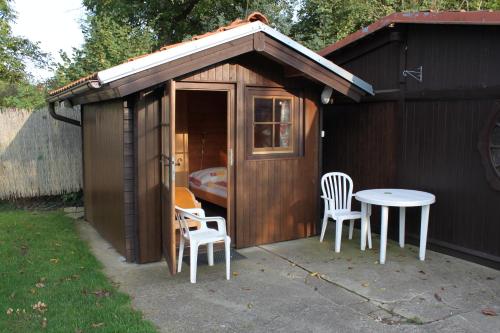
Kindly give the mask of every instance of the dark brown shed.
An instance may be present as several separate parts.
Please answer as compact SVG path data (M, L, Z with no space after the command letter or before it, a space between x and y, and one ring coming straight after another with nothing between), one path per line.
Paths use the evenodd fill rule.
M425 190L436 194L437 202L432 206L428 242L436 249L482 262L496 267L500 266L500 43L500 12L424 12L392 14L326 48L318 53L374 84L376 95L364 98L358 105L339 98L325 109L324 127L327 136L323 146L323 171L342 170L352 175L358 189L377 187L399 187ZM415 238L418 234L419 223L411 223L406 226Z
M49 101L53 116L66 120L54 112L54 103L67 100L82 107L85 218L128 260L143 263L160 260L164 254L173 274L175 265L176 237L173 209L176 187L189 187L203 203L206 210L226 217L235 247L245 247L314 235L319 218L320 128L320 94L329 97L333 92L357 101L367 94L372 94L371 86L343 69L271 28L261 14L255 13L228 26L179 44L168 46L159 51L94 74L51 92Z

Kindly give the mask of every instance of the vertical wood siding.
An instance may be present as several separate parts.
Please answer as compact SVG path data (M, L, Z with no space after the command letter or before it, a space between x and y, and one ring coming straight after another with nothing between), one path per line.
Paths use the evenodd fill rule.
M319 143L318 145L319 123L318 106L312 101L317 99L317 91L302 90L302 96L304 127L304 155L292 158L275 158L267 160L247 160L245 153L246 128L245 123L245 86L263 87L302 86L302 79L285 79L282 69L274 62L256 54L236 58L229 62L218 64L183 77L182 81L201 82L231 82L236 84L236 152L236 212L235 219L237 247L245 247L309 236L314 234L318 217L317 207Z
M126 250L124 220L124 149L123 143L124 117L122 100L113 100L104 102L85 105L83 113L83 137L84 143L83 147L84 173L84 201L86 218L105 239L109 241L118 252L125 256L127 255Z
M499 112L500 84L498 73L500 69L500 26L411 25L395 27L407 36L400 44L403 49L393 49L391 57L378 48L368 53L356 54L370 41L363 41L330 58L335 61L337 56L351 60L345 65L353 74L368 78L375 73L372 67L380 67L388 73L399 72L401 68L412 69L423 65L423 83L410 78L402 78L401 91L390 96L379 95L381 102L367 101L359 105L334 105L326 109L324 124L327 134L324 146L324 172L341 169L352 174L357 189L392 186L419 189L435 193L437 200L430 210L429 242L440 247L488 260L492 263L500 264L500 243L497 238L500 233L500 193L489 184L479 149L483 129L488 126L494 112ZM407 234L417 236L419 232L419 209L408 209ZM383 57L394 58L401 54L405 55L400 60L386 63ZM375 79L375 89L384 89L383 79ZM376 210L373 216L376 226L380 218ZM396 237L397 227L393 228L388 229ZM389 29L379 34L389 34Z
M137 101L135 109L136 128L135 147L137 156L136 177L137 219L138 241L139 244L137 256L137 262L142 263L155 261L159 261L162 255L161 232L161 212L160 191L161 187L160 170L160 102L159 94L154 91L148 91L141 96Z

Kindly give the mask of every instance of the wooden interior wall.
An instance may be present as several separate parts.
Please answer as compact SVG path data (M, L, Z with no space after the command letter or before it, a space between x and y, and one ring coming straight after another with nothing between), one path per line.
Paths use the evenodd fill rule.
M176 95L176 114L175 123L176 127L175 140L175 160L177 164L175 171L175 185L179 187L189 187L189 168L190 164L189 155L189 144L188 121L188 95L180 91Z
M160 190L161 190L160 167L160 94L156 91L140 92L135 108L136 130L135 147L137 159L136 164L137 217L138 239L139 244L138 248L137 259L139 263L151 262L160 260L162 255L161 232L161 213Z
M244 92L246 86L281 87L296 87L304 83L300 78L286 79L281 66L277 66L275 62L256 54L234 58L230 63L219 64L183 77L181 80L195 82L217 82L234 83L236 87L236 170L236 246L241 248L255 245L287 240L314 235L318 217L318 202L319 116L318 108L314 101L318 98L317 91L302 91L304 126L304 155L292 158L280 158L265 160L247 160L245 153L245 99ZM308 82L309 87L318 88Z
M180 91L177 93L187 93L188 132L189 136L189 157L190 161L189 170L190 173L198 170L214 167L226 166L227 150L227 94L224 92ZM204 144L202 148L202 140L204 140ZM204 151L202 159L202 150Z
M84 149L83 153L84 165L84 201L86 218L106 240L108 240L119 253L126 256L126 248L124 218L124 148L123 143L124 113L122 100L112 100L104 102L84 105L83 120L83 131Z

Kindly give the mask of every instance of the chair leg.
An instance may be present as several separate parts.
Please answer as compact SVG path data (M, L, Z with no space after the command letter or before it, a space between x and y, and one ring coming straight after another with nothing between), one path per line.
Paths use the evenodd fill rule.
M335 252L338 253L340 252L341 243L342 229L343 220L336 220L336 224L335 243Z
M371 229L371 225L370 221L368 221L367 226L367 230L368 246L370 250L372 247L372 240Z
M208 266L212 266L214 265L213 248L213 243L208 243L207 246Z
M191 283L196 283L197 262L198 250L198 244L194 242L190 242L190 279Z
M352 219L350 220L349 231L349 240L351 240L353 236L354 222L354 220Z
M181 236L180 240L179 249L178 263L178 267L177 272L181 272L184 247L185 241L183 237Z
M225 242L225 251L226 269L226 279L229 280L230 278L230 245L231 241L230 237L227 236L224 242Z
M324 237L328 221L328 214L325 213L323 219L321 234L320 238L320 242L323 242Z

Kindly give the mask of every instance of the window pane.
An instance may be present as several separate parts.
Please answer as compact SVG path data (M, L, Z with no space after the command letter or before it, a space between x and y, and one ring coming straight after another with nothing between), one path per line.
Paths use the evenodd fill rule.
M255 98L254 101L254 121L257 122L272 122L272 99L270 98Z
M282 124L280 125L275 125L275 147L290 147L290 143L291 125L286 124Z
M254 126L254 147L257 148L261 148L272 147L272 126L274 125L260 125L258 124Z
M275 122L290 122L291 120L291 100L287 99L275 99Z

